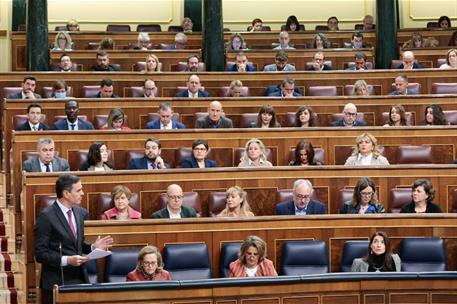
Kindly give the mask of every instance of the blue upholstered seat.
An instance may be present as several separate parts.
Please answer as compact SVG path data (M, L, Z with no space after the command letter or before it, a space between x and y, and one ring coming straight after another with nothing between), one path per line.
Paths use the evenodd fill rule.
M344 243L342 258L341 261L341 272L350 272L353 261L356 258L360 258L367 255L369 242L368 240L349 240Z
M228 243L223 243L221 249L220 256L219 269L220 277L228 277L230 269L229 270L230 263L238 259L238 254L240 249L241 243L239 242L230 242Z
M207 245L204 243L195 243L191 244L169 244L164 247L163 254L165 269L170 272L173 280L185 280L204 279L208 279L212 277L211 266Z
M324 273L329 272L328 252L327 250L326 243L323 241L305 240L307 241L287 241L283 243L282 254L282 259L280 271L280 275L300 275Z
M446 252L444 242L444 240L437 238L406 238L401 241L400 248L401 265L402 271L415 272L442 271L446 271Z
M126 249L112 250L112 254L106 258L105 273L105 282L122 282L126 281L126 277L128 273L136 268L137 260L139 249L135 248L130 249Z

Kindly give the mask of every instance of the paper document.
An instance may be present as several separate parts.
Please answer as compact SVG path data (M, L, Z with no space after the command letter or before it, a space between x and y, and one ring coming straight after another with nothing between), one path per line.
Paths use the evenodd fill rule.
M100 249L96 248L86 256L90 259L97 259L102 258L106 256L111 255L112 253L111 251L107 251Z

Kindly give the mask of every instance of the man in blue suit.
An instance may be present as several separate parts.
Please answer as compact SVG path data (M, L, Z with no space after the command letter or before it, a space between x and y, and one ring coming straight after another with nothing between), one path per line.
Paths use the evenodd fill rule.
M242 52L239 52L236 56L236 61L234 65L230 67L228 67L227 71L234 72L252 72L256 71L256 69L252 64L248 63L248 60L246 54Z
M159 104L159 109L157 113L159 117L160 118L153 121L148 122L146 126L147 129L184 129L185 125L179 122L172 119L173 117L174 112L173 112L171 104L167 102Z
M338 126L343 127L363 126L367 126L367 123L364 121L360 121L356 120L357 116L357 110L356 106L352 103L347 103L349 104L346 104L343 110L343 118L339 120L331 122L331 126L338 127Z
M16 127L15 131L30 131L47 130L50 128L45 124L41 122L40 122L42 115L42 109L41 105L36 103L31 103L27 108L27 121L24 123Z
M200 80L198 76L194 74L192 74L188 79L187 86L187 90L184 90L179 92L174 96L177 97L197 98L202 97L209 97L209 93L203 90L201 90L201 84Z
M293 97L302 96L297 90L295 86L295 82L294 78L286 77L282 82L280 86L280 90L278 90L268 95L268 96L277 97L282 97L289 98Z
M65 112L68 117L61 119L54 123L51 127L52 130L68 130L72 131L79 130L95 130L91 123L78 118L79 111L80 111L78 102L75 100L67 100L65 104Z
M324 204L319 201L311 199L313 187L310 181L306 179L299 179L294 182L293 189L293 200L291 200L280 203L276 206L276 215L298 215L321 214L326 214L326 210Z
M145 143L144 156L140 158L135 158L131 159L126 169L148 169L153 170L158 169L169 168L170 166L164 162L160 155L161 153L161 145L159 140L154 138L148 138Z
M390 93L389 95L393 96L408 95L414 95L418 94L418 92L414 90L408 90L408 76L403 74L398 76L395 79L395 86L396 90Z

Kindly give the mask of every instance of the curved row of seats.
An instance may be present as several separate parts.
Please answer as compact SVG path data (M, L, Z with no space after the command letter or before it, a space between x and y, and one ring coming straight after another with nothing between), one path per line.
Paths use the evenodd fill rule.
M290 241L285 240L282 245L281 262L277 270L280 275L299 275L327 273L330 271L327 246L325 242L316 240ZM212 278L212 270L207 245L203 243L188 243L184 244L166 244L163 250L163 258L166 270L170 272L173 280L207 279ZM402 271L411 272L445 271L447 266L445 242L438 238L405 238L400 243L399 252L402 262ZM104 282L121 282L126 281L126 275L136 267L139 248L127 249L113 250L111 255L106 258L104 277ZM368 240L347 240L344 245L341 263L341 272L350 272L353 259L362 257L368 253ZM238 258L241 242L225 242L221 244L219 270L220 277L229 277L229 264ZM95 261L89 261L88 266L88 271L90 275L90 281L94 283L102 281Z
M184 192L183 205L195 209L198 217L206 216L203 205L207 205L208 213L208 217L215 217L226 207L226 193L221 191L209 193L207 202L203 202L198 192ZM391 188L389 194L390 202L386 211L390 213L399 213L403 206L411 202L412 191L411 188ZM115 207L110 194L111 193L103 192L95 195L96 204L95 209L96 216L91 218L101 219L104 212L109 209ZM341 210L344 202L351 201L353 196L353 187L346 187L339 190L337 197L337 210ZM278 189L276 195L276 204L293 199L292 189ZM38 209L37 214L55 201L56 196L41 196L37 204ZM141 205L138 193L132 193L129 205L134 209L141 212ZM452 212L457 212L457 189L452 190ZM159 209L166 207L167 201L166 193L160 195ZM312 199L321 200L317 191L313 191L312 195ZM249 201L249 192L246 199ZM144 217L149 219L149 214Z

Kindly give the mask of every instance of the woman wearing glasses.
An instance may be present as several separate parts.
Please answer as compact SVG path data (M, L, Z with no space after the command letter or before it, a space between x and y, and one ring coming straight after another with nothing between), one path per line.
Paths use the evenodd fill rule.
M192 145L192 156L183 159L181 163L181 168L205 168L216 167L216 161L207 159L208 154L209 152L209 148L208 141L199 139L194 141Z
M357 183L354 189L352 201L344 202L342 209L340 211L341 214L358 214L381 213L385 213L384 206L378 202L375 183L371 179L367 177L362 177Z
M163 263L161 254L155 246L146 246L141 249L138 255L136 268L127 275L127 281L162 281L171 280L171 276L169 272L163 269Z
M377 146L377 140L372 134L368 133L363 133L355 139L357 144L354 148L352 155L346 160L345 165L346 166L374 165L389 165L388 161L385 157L381 155L381 152Z

